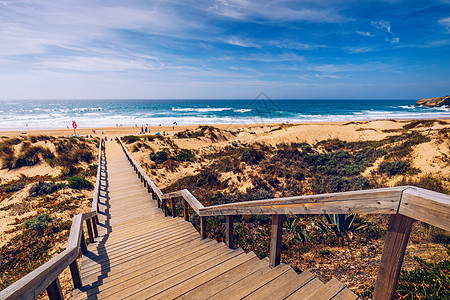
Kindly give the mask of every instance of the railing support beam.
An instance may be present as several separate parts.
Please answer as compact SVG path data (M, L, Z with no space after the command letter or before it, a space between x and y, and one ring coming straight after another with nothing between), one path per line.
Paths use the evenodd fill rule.
M92 228L92 224L90 219L87 219L86 222L88 232L89 242L92 243L94 242L94 238Z
M206 239L207 236L206 231L206 218L205 216L201 216L200 219L200 229L201 237L202 239Z
M83 254L84 254L88 251L87 248L84 232L84 231L81 227L81 237L80 246L82 253Z
M226 215L226 244L229 248L233 249L234 242L233 227L233 222L234 218L233 215Z
M183 205L184 215L184 219L185 221L189 221L189 207L187 201L183 199Z
M97 226L98 220L97 215L93 218L92 219L92 224L94 233L94 237L98 237L98 230Z
M393 299L397 284L407 244L411 230L413 219L399 214L392 214L389 219L388 231L387 231L380 264L375 286L373 297L374 300L389 299Z
M76 289L81 287L82 285L82 280L80 274L80 272L76 258L69 266L70 267L70 271L71 273L74 286Z
M172 217L175 218L176 216L176 212L175 199L171 199L171 203Z
M62 291L58 277L46 288L46 289L48 296L50 300L64 300L64 298L62 292Z
M282 230L283 226L284 216L283 214L273 214L272 217L271 233L270 250L270 265L271 267L275 267L280 264L281 251L282 239Z
M162 201L162 208L164 212L164 216L167 217L168 213L167 210L168 212L167 205L167 201L168 200L164 199Z

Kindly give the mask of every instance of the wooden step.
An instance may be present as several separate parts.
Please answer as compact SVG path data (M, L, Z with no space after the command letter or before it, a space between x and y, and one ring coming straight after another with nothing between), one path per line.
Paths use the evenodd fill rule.
M303 272L299 275L292 269L289 270L252 293L246 296L244 299L254 299L256 300L265 298L270 299L283 299L291 294L305 285L310 281L316 277L308 271Z
M295 299L302 300L308 297L324 285L318 278L314 278L314 279L310 281L305 285L289 296L285 299Z
M221 245L217 244L219 247L211 251L207 250L195 252L193 259L174 265L171 269L163 267L159 268L154 272L147 272L140 276L135 277L125 282L119 280L118 284L99 294L99 297L125 298L133 295L133 299L141 298L139 295L145 294L149 295L150 291L158 290L160 288L166 285L168 280L173 280L178 279L183 275L187 277L191 276L192 272L198 269L202 263L212 261L217 261L217 257L221 255L229 256L232 251Z
M345 285L340 282L335 278L332 278L329 282L322 286L313 293L308 297L305 298L305 300L322 299L331 299L338 294L344 289L345 289Z
M255 258L255 254L247 254L243 255L236 256L219 264L212 268L204 272L191 277L183 282L177 285L172 286L164 291L154 296L155 299L174 299L190 291L196 287L217 277L247 262L251 261Z
M210 280L199 285L190 291L180 296L180 299L206 299L211 297L215 294L225 289L253 273L263 268L268 266L268 260L266 259L261 260L258 258L251 251L248 255L250 254L253 258L247 262L246 262L241 265L229 270L213 279Z
M229 250L225 253L214 253L210 256L205 255L202 260L194 260L180 269L173 270L173 272L166 272L158 276L157 283L149 285L147 283L145 288L138 288L139 291L126 296L125 299L144 299L155 296L155 295L191 278L191 277L206 271L234 257L241 255L246 255L241 251L233 251L229 249L224 245L224 249Z
M213 296L214 299L241 299L250 294L275 278L279 276L290 269L289 265L282 264L274 268L271 268L268 266L259 270L259 271L252 274L240 281L234 284L218 293Z
M103 292L103 296L107 295L112 292L106 290L113 288L117 289L118 285L128 286L134 283L152 279L160 274L177 267L183 264L188 263L192 260L203 256L208 253L216 251L223 246L213 241L208 242L196 247L192 247L192 251L187 251L184 249L168 255L156 256L141 261L132 268L128 267L123 269L118 272L111 272L105 280L101 280L102 284L94 293ZM89 289L80 289L90 295ZM91 286L94 287L98 286L98 283Z

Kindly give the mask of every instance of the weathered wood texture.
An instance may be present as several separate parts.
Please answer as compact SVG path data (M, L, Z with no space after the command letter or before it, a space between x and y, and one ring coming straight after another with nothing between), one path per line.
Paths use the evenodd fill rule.
M334 213L345 214L352 213L371 214L375 213L388 214L393 214L397 213L402 193L408 187L395 187L393 188L388 188L357 191L318 195L289 197L235 203L206 207L200 210L199 215L204 216L222 215L257 214L330 214Z
M414 219L398 214L390 216L388 228L383 249L382 256L375 285L374 298L375 300L388 299L392 299L397 285L398 279L402 264L404 255Z
M231 215L227 215L226 218L226 244L229 248L233 248L234 247L234 243L233 224L234 217Z
M56 278L46 289L48 296L50 300L64 300L64 295L63 297L61 286L58 278Z
M271 232L270 251L269 256L270 254L270 267L274 267L280 264L281 251L282 239L282 231L284 219L284 215L280 214L273 214L272 217Z
M403 192L402 200L399 208L398 213L440 228L450 231L450 196L445 194L439 193L416 187L410 187Z

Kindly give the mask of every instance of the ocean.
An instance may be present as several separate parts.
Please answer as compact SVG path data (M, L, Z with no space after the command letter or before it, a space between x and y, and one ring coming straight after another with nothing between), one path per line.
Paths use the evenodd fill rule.
M435 108L415 107L415 100L272 100L268 99L246 100L193 100L181 99L179 100L29 100L0 101L0 130L22 130L66 128L76 121L79 128L103 127L128 126L147 124L152 125L171 125L175 122L179 125L276 123L356 121L383 119L409 119L450 118L450 108L446 107Z

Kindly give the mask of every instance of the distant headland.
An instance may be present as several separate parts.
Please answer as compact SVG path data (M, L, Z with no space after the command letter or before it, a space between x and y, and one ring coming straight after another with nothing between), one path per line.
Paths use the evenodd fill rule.
M443 96L445 97L428 98L422 99L417 101L415 105L415 106L419 106L419 105L427 107L433 107L450 106L450 96Z

